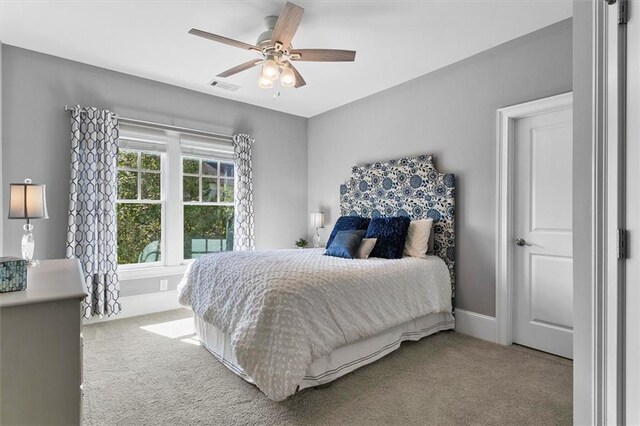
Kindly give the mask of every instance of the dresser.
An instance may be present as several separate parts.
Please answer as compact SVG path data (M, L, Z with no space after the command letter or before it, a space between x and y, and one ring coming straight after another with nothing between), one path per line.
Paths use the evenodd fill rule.
M82 328L81 301L86 295L79 261L73 259L59 260L44 260L39 266L27 268L27 290L0 294L0 425L76 425L81 423L82 395Z

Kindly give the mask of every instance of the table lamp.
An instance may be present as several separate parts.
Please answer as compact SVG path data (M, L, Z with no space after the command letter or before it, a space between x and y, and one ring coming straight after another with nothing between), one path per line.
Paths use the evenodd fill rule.
M48 219L46 203L46 185L37 184L33 184L31 179L25 179L24 183L14 183L10 184L9 209L8 219L26 219L26 223L23 227L24 231L21 244L22 256L31 266L36 266L39 262L33 258L35 247L35 243L33 235L33 225L29 222L33 219Z
M314 247L319 249L319 239L320 241L319 229L324 228L324 212L315 212L311 214L311 222L316 231L314 238Z

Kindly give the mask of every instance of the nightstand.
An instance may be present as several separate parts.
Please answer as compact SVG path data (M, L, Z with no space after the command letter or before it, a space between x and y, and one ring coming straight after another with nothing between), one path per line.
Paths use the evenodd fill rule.
M82 325L81 302L86 296L83 275L78 261L74 259L64 260L43 260L39 266L27 268L27 290L0 294L0 424L13 425L31 425L35 424L62 425L80 424L82 404Z

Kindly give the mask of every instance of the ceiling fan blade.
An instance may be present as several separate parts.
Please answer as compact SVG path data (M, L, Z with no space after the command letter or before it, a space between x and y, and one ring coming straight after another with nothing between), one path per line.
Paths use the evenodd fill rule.
M238 65L219 74L218 73L218 77L228 77L243 71L247 70L256 66L264 62L262 59L257 59L255 60L249 61L242 64Z
M290 54L295 56L290 59L296 61L330 62L350 62L355 60L356 51L346 50L321 49L295 49ZM295 55L299 55L300 57L296 59Z
M193 28L187 33L194 35L225 44L235 47L238 47L242 49L260 51L260 49L253 45L211 33Z
M272 45L278 42L282 44L284 49L288 49L291 43L291 41L301 21L304 11L304 9L289 2L287 2L283 8L277 20L271 36Z
M302 87L302 86L306 85L306 82L297 69L290 63L289 64L290 67L293 71L295 76L296 82L294 86L296 88Z

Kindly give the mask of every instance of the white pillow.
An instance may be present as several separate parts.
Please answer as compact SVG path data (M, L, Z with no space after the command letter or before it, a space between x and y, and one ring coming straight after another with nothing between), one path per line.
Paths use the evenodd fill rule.
M356 254L356 258L361 259L367 259L374 247L377 241L377 238L364 238L361 242L358 250Z
M429 218L430 219L415 220L411 221L408 230L404 251L404 255L407 256L422 258L426 258L429 245L429 237L431 233L431 229L433 224L433 219Z

